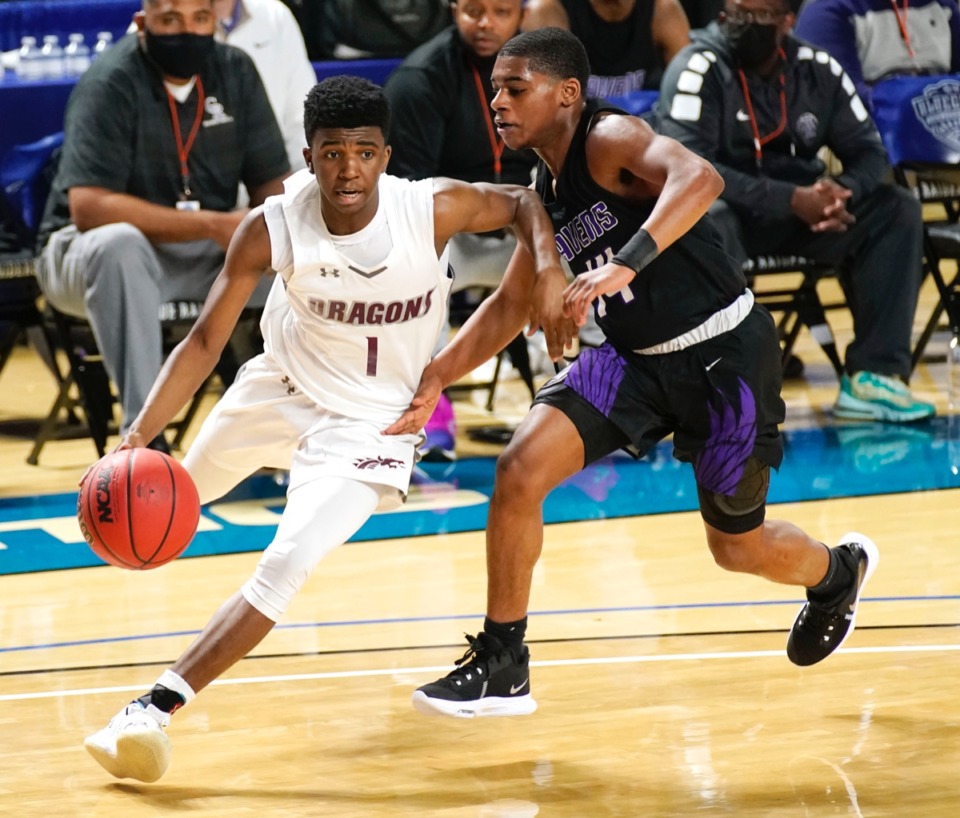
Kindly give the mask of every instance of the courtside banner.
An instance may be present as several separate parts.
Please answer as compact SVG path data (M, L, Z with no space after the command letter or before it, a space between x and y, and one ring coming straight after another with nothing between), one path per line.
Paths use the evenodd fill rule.
M877 83L873 88L874 117L892 165L915 162L921 163L960 164L960 75L917 77L893 77Z

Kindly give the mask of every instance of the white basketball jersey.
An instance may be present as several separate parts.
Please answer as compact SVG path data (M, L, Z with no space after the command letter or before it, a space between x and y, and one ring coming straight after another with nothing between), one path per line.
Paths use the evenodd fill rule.
M371 229L370 243L391 247L385 258L373 266L364 266L342 254L329 233L322 218L320 190L313 175L305 169L286 180L284 195L267 198L263 210L271 242L271 265L278 275L261 320L266 353L303 393L326 409L351 417L389 424L408 407L444 325L451 281L447 272L446 253L438 260L434 243L433 180L413 182L386 175L379 177L379 214L358 236ZM389 242L383 243L383 230L389 231Z

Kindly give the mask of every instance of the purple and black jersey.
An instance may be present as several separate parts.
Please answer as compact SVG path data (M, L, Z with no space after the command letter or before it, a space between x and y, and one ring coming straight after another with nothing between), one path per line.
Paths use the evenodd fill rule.
M702 324L713 314L725 308L744 292L746 281L733 259L723 251L720 237L708 215L703 217L683 237L668 247L622 291L599 298L595 305L598 324L612 344L622 351L641 349L669 341ZM589 174L585 147L587 135L597 113L606 110L619 111L596 100L588 100L554 190L552 174L542 161L537 170L537 189L554 224L557 248L575 275L606 264L646 221L656 201L636 204L600 187Z

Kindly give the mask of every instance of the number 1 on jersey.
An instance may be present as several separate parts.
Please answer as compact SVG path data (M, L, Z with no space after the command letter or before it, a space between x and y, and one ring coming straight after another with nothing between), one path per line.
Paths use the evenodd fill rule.
M370 377L375 377L377 373L378 345L378 337L367 337L367 352L366 375Z

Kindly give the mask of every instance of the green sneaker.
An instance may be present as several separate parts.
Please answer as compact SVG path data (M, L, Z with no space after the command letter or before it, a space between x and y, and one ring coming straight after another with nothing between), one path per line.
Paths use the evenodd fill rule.
M883 421L898 423L914 422L931 417L935 414L934 404L916 400L912 395L907 385L897 378L866 371L859 371L850 376L844 374L841 381L840 391L833 409L834 416L842 419Z

